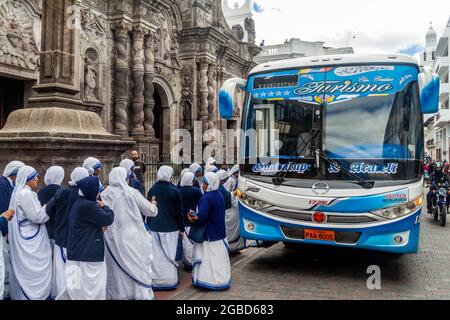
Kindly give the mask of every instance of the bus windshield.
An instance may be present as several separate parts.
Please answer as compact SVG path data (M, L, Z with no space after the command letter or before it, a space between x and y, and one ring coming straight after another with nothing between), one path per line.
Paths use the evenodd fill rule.
M247 137L252 130L256 136L254 147L247 144L253 139L248 139L243 149L244 165L244 174L256 176L271 177L283 172L290 179L337 180L352 180L351 176L344 174L346 170L359 177L376 181L418 180L421 175L421 161L423 153L423 133L416 68L408 66L388 67L359 66L355 67L324 68L316 70L295 70L294 76L286 71L279 77L275 74L250 78L248 86L249 95L243 117L243 129ZM316 150L320 150L331 162L317 156Z

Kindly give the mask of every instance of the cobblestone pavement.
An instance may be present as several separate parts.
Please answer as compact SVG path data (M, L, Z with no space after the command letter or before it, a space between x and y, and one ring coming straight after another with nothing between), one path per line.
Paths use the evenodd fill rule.
M287 249L280 243L268 249L249 249L239 255L232 258L232 288L223 292L210 292L192 288L190 274L180 271L181 286L178 291L156 295L158 299L201 300L279 299L285 300L298 299L450 299L450 225L444 228L435 223L430 216L424 212L422 220L421 242L419 254L396 256L384 253L346 249L340 249L318 246ZM378 265L381 270L381 290L368 290L367 283L369 276L366 269L372 265Z

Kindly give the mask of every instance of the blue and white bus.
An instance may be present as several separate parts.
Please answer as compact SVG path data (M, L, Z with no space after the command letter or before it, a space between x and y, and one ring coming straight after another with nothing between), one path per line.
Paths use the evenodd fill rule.
M415 59L407 56L372 56L340 55L286 60L260 65L251 71L247 80L233 78L226 81L220 92L220 112L223 119L230 119L235 113L237 90L245 90L246 97L243 108L241 127L244 133L240 146L241 177L239 181L241 233L245 239L271 242L302 243L368 249L402 254L418 252L423 195L423 165L424 143L423 115L438 112L439 78L428 68L420 68Z

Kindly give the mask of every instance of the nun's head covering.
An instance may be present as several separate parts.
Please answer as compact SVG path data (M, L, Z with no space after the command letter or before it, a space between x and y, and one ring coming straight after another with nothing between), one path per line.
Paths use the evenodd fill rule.
M198 172L199 173L203 171L202 167L198 164L197 163L193 163L190 167L189 169L191 173L192 172L195 176Z
M38 175L35 169L29 166L23 166L18 170L15 183L15 187L12 194L10 202L9 208L15 210L17 209L17 204L18 196L28 182L34 180Z
M128 178L134 174L134 171L135 165L133 161L129 159L125 159L121 161L120 166L126 170Z
M103 165L102 164L98 159L91 157L90 157L83 161L83 167L88 170L89 174L89 175L93 175L95 171L96 170L102 168Z
M81 167L78 167L74 169L71 174L71 180L69 183L70 186L76 186L78 182L84 179L85 178L89 177L89 173L88 172L85 168Z
M157 177L157 181L160 181L171 182L173 175L173 168L172 168L168 166L163 166L158 170Z
M193 173L192 172L188 172L184 174L181 179L180 184L181 187L193 186L193 183L195 178Z
M180 174L180 181L186 173L190 172L190 170L188 169L183 169Z
M208 167L205 171L205 173L211 173L209 172L217 173L219 170L216 166L212 165Z
M218 190L220 186L220 182L219 178L216 173L210 172L209 171L202 179L202 180L208 187L206 192L211 192L216 191Z
M64 179L65 173L63 168L59 166L51 166L47 171L44 178L44 181L47 186L52 185L56 185L60 186Z
M83 179L77 182L77 186L78 186L80 190L79 191L80 195L87 199L88 200L93 201L97 201L97 196L99 192L99 181L98 177L90 176L88 177Z
M125 192L127 189L128 184L127 184L126 180L128 177L128 173L126 169L121 166L122 167L117 167L112 170L109 175L109 180L110 186L116 188L118 187L124 189Z
M216 164L216 160L212 157L208 158L208 159L206 163L208 164L206 165L214 165Z
M18 171L20 168L25 166L26 165L22 162L18 161L13 161L6 165L3 173L3 177L12 177L17 176Z
M233 166L230 170L229 173L229 175L230 177L235 174L240 172L240 166L238 165Z
M229 179L228 173L226 171L222 170L221 170L217 172L217 175L221 183L222 183Z

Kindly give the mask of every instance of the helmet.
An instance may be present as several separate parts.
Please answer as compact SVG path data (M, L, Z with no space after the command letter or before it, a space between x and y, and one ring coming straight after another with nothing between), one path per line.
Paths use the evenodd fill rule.
M444 166L442 162L436 162L434 166L435 170L437 171L441 171L443 170L443 166Z

